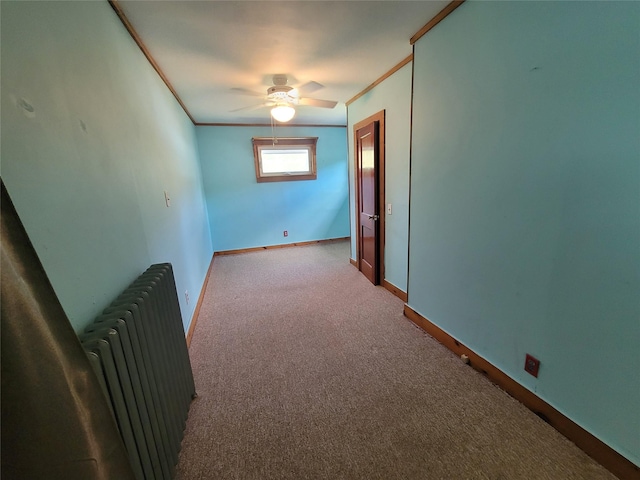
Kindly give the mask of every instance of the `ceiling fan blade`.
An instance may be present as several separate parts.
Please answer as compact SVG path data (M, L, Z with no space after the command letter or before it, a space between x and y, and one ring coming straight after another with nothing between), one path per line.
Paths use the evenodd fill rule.
M333 108L337 105L338 101L333 101L325 100L310 98L300 98L298 105L305 105L324 108Z
M297 89L301 96L309 95L310 94L314 92L323 88L325 87L323 85L313 81L311 81L297 88Z
M247 111L256 110L268 106L264 103L259 103L261 104L246 106L248 107L243 107L228 111L230 112Z
M255 96L263 97L265 93L260 93L256 92L243 88L231 88L231 90L235 93L244 95Z

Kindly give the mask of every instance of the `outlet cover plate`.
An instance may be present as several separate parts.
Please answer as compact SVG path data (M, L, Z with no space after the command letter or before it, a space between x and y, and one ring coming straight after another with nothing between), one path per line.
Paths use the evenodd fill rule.
M526 354L524 370L533 376L537 378L540 365L540 361L531 355L530 354Z

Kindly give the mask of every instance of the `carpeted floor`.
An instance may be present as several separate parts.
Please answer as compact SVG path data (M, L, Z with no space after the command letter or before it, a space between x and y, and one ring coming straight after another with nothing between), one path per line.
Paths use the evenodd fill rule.
M270 250L216 258L191 345L190 352L199 397L192 404L177 470L178 480L209 479L603 479L616 478L534 414L466 365L403 316L403 302L384 289L372 285L348 262L349 242Z

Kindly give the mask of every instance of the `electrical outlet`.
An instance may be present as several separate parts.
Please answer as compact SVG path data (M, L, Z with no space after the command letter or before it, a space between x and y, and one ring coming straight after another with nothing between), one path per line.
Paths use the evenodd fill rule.
M285 237L288 237L288 232L286 229L283 233L284 238Z
M525 364L524 368L528 373L537 378L540 365L540 361L534 357L529 354L526 354Z
M187 305L188 305L190 300L189 296L189 292L187 291L185 291L185 297Z

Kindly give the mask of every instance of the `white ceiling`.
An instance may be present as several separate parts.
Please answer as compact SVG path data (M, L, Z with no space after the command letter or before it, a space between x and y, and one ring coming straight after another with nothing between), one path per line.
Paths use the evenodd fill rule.
M232 88L242 88L266 94L273 74L287 73L293 86L315 81L325 86L308 97L339 101L334 110L299 105L293 124L347 125L345 103L413 52L409 39L447 5L448 1L312 1L308 0L286 1L218 1L151 1L119 0L118 4L160 68L164 73L196 123L270 123L268 108L236 112L230 110L261 103L262 98L236 93Z

